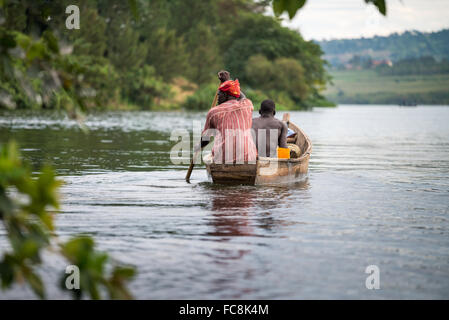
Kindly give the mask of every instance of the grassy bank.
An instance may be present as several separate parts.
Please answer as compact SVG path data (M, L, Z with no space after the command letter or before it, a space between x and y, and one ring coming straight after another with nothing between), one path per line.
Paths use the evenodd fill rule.
M449 74L433 75L382 76L371 70L346 70L344 71L332 71L333 85L329 85L324 94L326 98L337 103L385 104L415 103L420 104L449 104Z

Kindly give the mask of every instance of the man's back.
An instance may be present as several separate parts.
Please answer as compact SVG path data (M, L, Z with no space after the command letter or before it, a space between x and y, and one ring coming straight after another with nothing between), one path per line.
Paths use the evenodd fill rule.
M231 100L221 104L211 109L208 113L203 133L203 135L209 135L205 132L210 129L217 129L219 134L215 136L214 146L212 152L214 156L214 162L219 163L227 163L231 162L242 163L256 161L257 153L256 147L251 137L251 120L253 109L252 101L246 99L240 100Z
M253 119L252 124L252 128L254 131L256 139L255 141L259 156L264 157L276 157L277 146L284 148L288 147L287 146L286 141L287 130L288 131L286 124L272 116L263 115ZM275 130L272 133L276 135L272 138L274 142L270 144L271 130ZM262 141L265 137L265 143ZM265 150L263 150L264 144L265 146ZM259 147L259 140L261 145Z

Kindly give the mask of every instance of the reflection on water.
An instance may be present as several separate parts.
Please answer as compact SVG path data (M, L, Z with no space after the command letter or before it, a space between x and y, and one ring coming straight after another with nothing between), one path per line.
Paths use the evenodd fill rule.
M138 298L286 299L315 298L449 298L449 107L423 107L413 108L345 106L334 109L317 109L312 112L294 112L291 119L303 128L313 142L309 179L295 184L272 186L215 186L208 182L204 167L195 167L190 185L184 182L186 166L173 165L168 157L173 142L169 141L171 128L191 129L192 120L204 119L204 114L192 113L112 112L88 116L89 135L83 134L72 121L53 114L0 113L0 143L12 138L19 142L24 156L37 167L46 162L52 163L66 183L62 189L62 212L57 218L58 234L63 238L80 233L92 234L101 247L111 252L118 260L136 265L140 273L131 286ZM365 267L372 264L378 265L381 272L381 290L375 292L365 289ZM49 256L42 272L47 283L56 283L65 263ZM0 292L0 298L33 298L29 289L17 288L11 292ZM51 298L69 297L57 289L49 285ZM0 248L5 248L4 231L0 229Z
M255 228L261 228L269 231L278 225L284 224L284 222L275 219L270 213L271 210L278 208L284 203L288 202L288 198L292 196L292 190L307 190L309 183L307 179L306 180L282 186L272 187L274 186L219 186L208 183L203 183L203 192L210 197L210 208L213 218L211 224L215 229L207 235L219 237L220 240L228 240L236 236L256 236ZM253 216L253 212L258 212L258 216ZM253 224L256 219L257 223Z
M250 220L248 216L252 207L255 194L247 189L239 190L224 190L221 188L210 188L211 204L211 209L213 217L211 224L213 227L213 231L208 235L220 237L221 240L229 239L229 237L242 236L253 236L254 233L250 224Z

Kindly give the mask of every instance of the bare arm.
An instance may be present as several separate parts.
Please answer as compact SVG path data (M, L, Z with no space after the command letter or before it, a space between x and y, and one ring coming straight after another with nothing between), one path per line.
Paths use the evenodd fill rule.
M287 135L288 129L286 124L282 122L282 127L281 132L279 136L278 141L279 147L283 148L287 148Z
M211 134L209 130L212 129L214 129L214 125L212 120L210 112L207 115L205 124L202 134L199 146L198 146L195 148L201 147L199 148L203 148L209 144L211 139Z

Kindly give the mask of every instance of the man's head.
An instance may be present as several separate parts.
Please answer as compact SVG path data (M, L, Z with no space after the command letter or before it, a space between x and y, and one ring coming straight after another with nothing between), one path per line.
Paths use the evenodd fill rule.
M230 100L236 100L237 98L227 93L228 92L219 91L218 94L218 103L219 105L226 102Z
M260 115L265 116L274 116L276 113L275 109L275 105L274 101L267 99L262 102L261 105L259 112Z
M234 80L228 80L222 83L219 88L218 101L219 104L223 103L229 100L238 99L240 96L240 85L238 79Z

